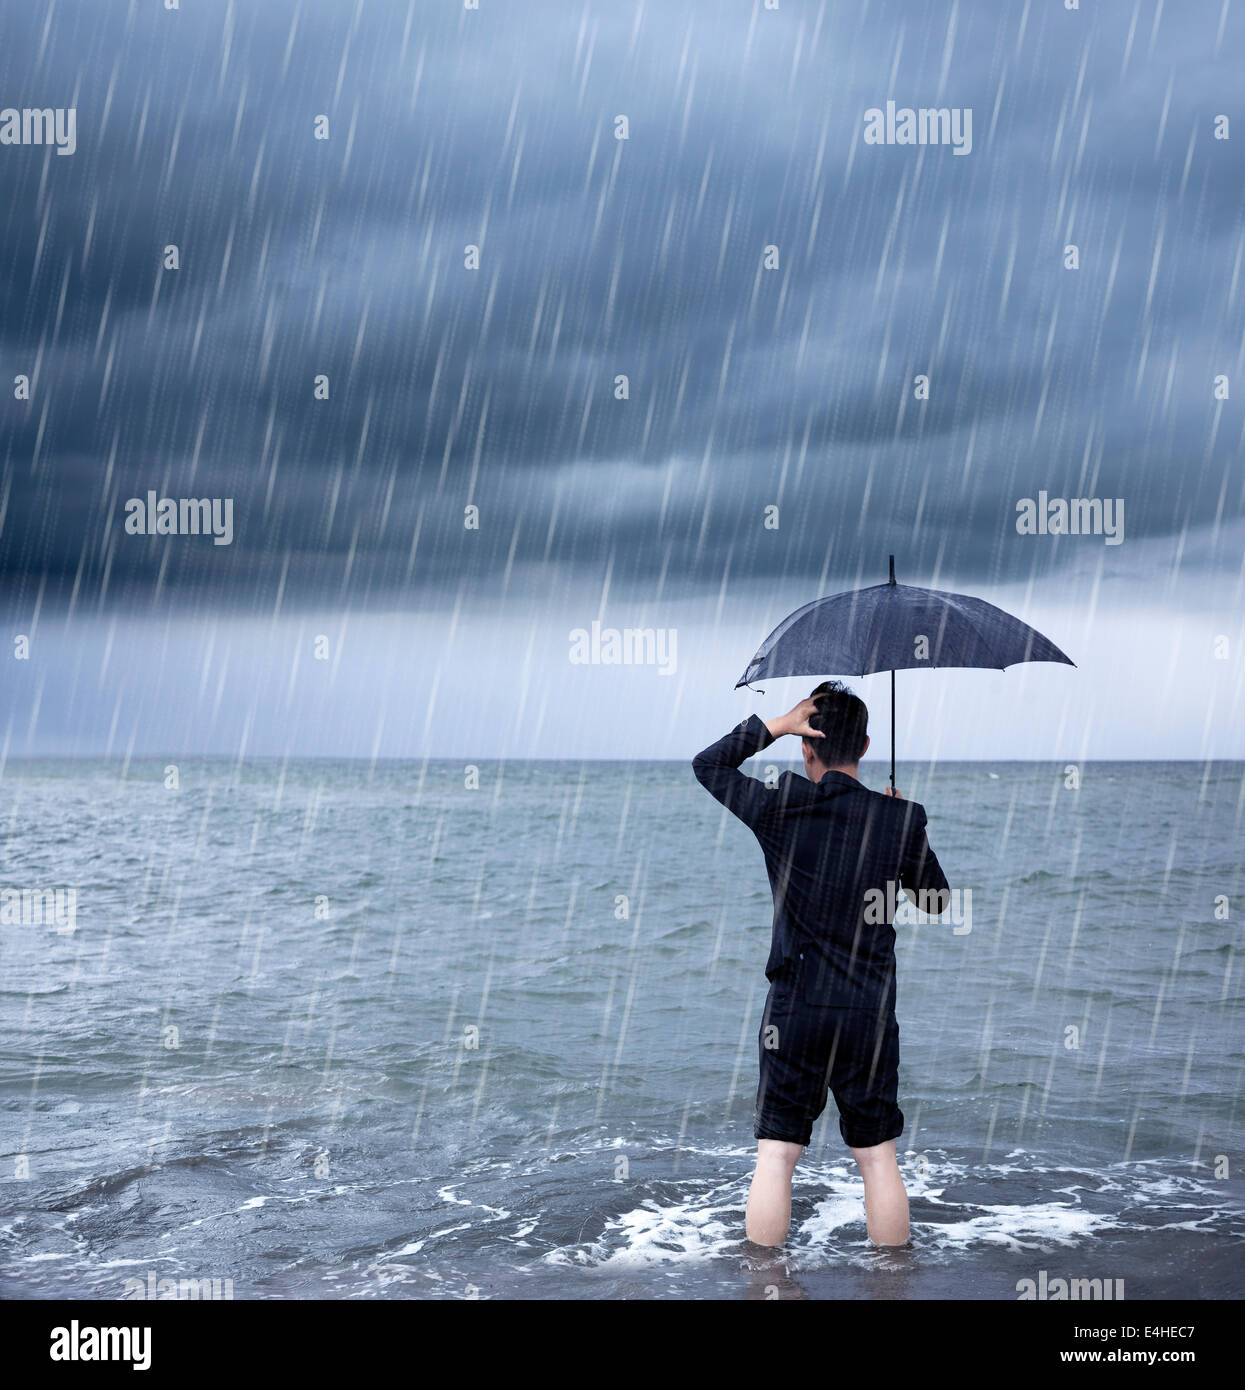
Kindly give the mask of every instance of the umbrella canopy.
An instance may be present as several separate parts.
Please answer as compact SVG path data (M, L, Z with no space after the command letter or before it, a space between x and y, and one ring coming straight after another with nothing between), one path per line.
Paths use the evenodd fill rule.
M789 615L764 641L735 688L766 678L803 675L863 675L888 670L949 667L1004 669L1017 663L1043 661L1076 665L1046 637L998 607L971 596L895 583L893 556L889 583L818 599ZM892 785L894 780L894 682L892 673Z

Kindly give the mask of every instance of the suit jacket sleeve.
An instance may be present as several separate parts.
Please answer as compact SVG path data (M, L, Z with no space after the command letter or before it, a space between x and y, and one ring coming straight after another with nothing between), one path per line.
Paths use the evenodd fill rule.
M697 780L718 800L747 825L753 828L766 812L774 806L775 793L761 782L738 771L740 763L773 742L774 738L762 720L753 714L725 736L696 755L691 764Z
M901 868L902 887L920 891L945 893L949 891L949 885L941 866L927 838L927 818L924 808L917 803L912 803L913 816L909 822ZM946 909L945 900L934 915Z

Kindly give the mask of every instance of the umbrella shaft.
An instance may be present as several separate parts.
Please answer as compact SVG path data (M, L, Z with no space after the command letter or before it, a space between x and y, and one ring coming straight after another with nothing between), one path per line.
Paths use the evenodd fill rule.
M891 771L890 775L891 789L895 790L895 671L891 670Z

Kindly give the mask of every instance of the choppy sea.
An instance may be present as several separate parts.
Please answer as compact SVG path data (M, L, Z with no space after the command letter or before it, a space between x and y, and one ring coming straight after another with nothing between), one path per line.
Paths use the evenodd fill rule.
M751 1121L771 905L759 847L679 763L481 763L477 780L457 762L181 761L173 788L164 761L8 761L0 781L0 1020L0 1295L121 1299L160 1279L235 1298L765 1298L1014 1298L1026 1278L1123 1280L1124 1297L1241 1298L1243 979L1234 941L1245 906L1245 764L1086 763L1072 787L1062 764L901 764L899 785L927 806L931 841L961 899L958 924L900 916L901 1160L912 1201L912 1246L881 1253L867 1243L860 1186L830 1105L797 1172L791 1242L769 1256L744 1241L742 1211L754 1148ZM60 913L36 922L33 895L51 890Z

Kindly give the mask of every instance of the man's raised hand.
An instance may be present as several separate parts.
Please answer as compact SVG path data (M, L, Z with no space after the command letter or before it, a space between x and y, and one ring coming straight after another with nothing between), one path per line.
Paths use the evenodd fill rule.
M823 738L824 734L820 731L812 728L809 722L810 717L818 712L816 700L810 697L801 701L786 714L767 721L766 726L775 738L788 734L792 734L812 740Z

